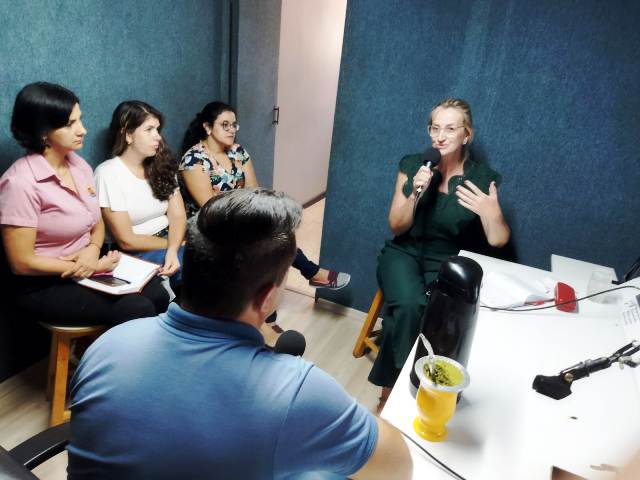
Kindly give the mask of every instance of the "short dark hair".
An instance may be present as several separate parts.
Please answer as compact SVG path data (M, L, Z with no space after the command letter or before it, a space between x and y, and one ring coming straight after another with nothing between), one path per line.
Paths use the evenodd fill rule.
M296 253L295 231L300 223L302 211L299 204L283 193L263 188L251 189L239 189L220 193L207 202L189 224L183 264L182 283L182 298L186 307L200 313L219 318L235 319L263 289L282 283Z
M237 115L233 107L225 103L219 101L215 101L207 104L192 120L187 130L184 135L183 140L181 153L184 155L184 153L200 141L207 138L207 133L202 123L208 123L213 125L220 114L228 111Z
M25 86L18 94L15 101L11 122L11 132L19 144L28 150L38 153L43 153L46 147L43 137L51 131L64 127L68 122L74 106L79 103L78 97L71 91L59 85L45 82L37 82Z

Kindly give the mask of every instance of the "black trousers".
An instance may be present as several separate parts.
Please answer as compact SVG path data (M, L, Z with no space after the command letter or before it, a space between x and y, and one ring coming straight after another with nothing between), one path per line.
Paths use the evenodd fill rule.
M115 325L133 319L153 316L166 311L169 303L169 296L159 278L152 279L140 293L121 295L111 295L81 286L71 280L63 279L59 277L13 277L16 281L14 298L16 305L34 315L34 319L52 322L59 325L79 326L88 325Z
M308 280L314 277L318 272L320 267L316 264L308 259L305 255L300 248L298 248L294 259L292 265L294 268L298 269L303 276Z

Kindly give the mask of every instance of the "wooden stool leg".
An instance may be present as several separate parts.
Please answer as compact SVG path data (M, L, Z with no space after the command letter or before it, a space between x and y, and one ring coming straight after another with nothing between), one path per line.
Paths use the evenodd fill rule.
M55 332L51 332L51 344L48 365L47 381L46 394L46 398L49 402L52 400L54 381L57 354L58 334Z
M358 358L364 355L364 351L367 346L377 353L378 349L369 338L378 318L384 303L383 295L380 289L378 289L370 307L370 308L354 348L353 353L354 358Z
M56 364L54 386L51 413L50 425L54 426L64 422L67 385L70 342L72 336L60 333L58 336L56 359Z

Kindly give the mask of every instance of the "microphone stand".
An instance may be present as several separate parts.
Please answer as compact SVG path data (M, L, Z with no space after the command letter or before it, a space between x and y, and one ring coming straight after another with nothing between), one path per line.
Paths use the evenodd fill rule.
M555 376L549 376L537 375L533 382L532 388L542 394L558 400L566 397L571 394L571 386L572 382L588 376L592 373L608 368L614 363L618 363L622 369L625 364L633 369L640 365L640 361L635 361L630 357L640 350L640 341L635 340L615 351L611 356L594 359L590 359L565 369Z

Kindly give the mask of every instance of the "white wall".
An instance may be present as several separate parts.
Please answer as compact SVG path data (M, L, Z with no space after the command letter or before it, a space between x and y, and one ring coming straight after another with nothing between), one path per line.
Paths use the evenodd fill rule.
M325 192L330 152L346 10L346 0L282 0L282 7L278 77L278 105L280 109L280 122L277 128L274 161L274 189L285 191L301 203L305 203Z

